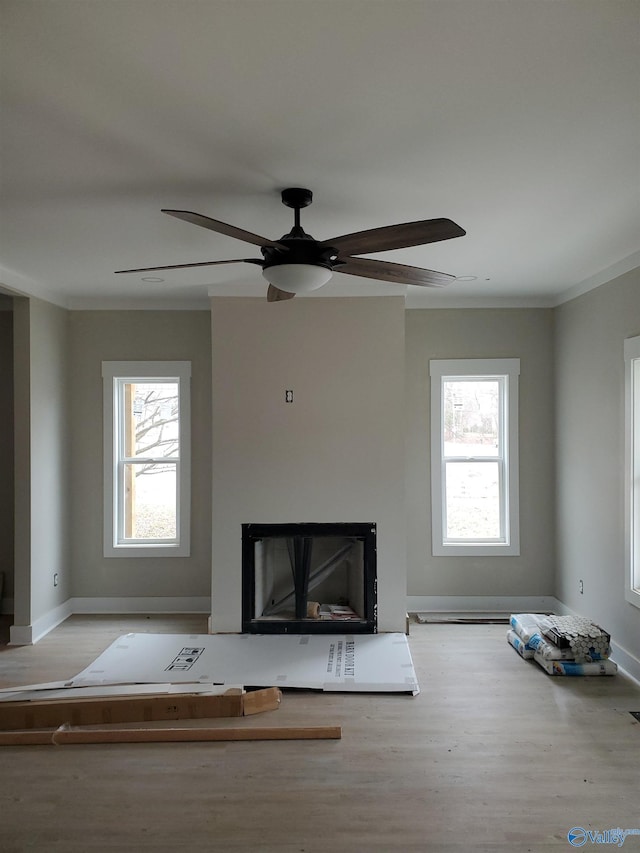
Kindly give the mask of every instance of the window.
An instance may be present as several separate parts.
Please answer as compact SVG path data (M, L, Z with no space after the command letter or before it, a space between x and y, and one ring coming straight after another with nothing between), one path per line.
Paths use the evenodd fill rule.
M435 360L430 362L431 388L432 534L433 555L438 556L519 555L518 476L518 393L519 359Z
M190 552L190 362L103 362L104 418L104 480L105 488L104 555L108 557L129 557L188 556Z
M625 596L627 601L640 608L640 337L625 339L624 346L625 372L625 559L626 565Z

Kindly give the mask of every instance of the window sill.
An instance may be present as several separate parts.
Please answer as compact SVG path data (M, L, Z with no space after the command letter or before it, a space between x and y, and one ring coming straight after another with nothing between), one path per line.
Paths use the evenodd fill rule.
M190 549L188 545L161 545L157 544L149 545L140 545L104 546L104 558L163 558L190 557Z
M467 545L455 544L456 545L434 544L432 550L432 556L467 557L487 557L510 556L520 556L520 550L519 545L499 545L495 544L487 545L482 545L475 543Z

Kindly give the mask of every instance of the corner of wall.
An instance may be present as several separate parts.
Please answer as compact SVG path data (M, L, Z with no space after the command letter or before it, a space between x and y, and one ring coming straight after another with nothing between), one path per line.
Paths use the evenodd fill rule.
M10 645L30 645L34 644L70 616L72 612L71 605L71 600L67 601L51 610L32 623L27 625L13 625L10 629Z

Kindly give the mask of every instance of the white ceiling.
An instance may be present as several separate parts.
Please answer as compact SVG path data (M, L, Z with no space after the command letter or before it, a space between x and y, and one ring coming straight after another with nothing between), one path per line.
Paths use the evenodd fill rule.
M115 276L114 269L256 256L256 248L161 214L161 207L190 209L276 240L291 228L292 212L280 204L279 191L288 186L310 187L315 203L301 213L304 228L318 239L399 222L448 216L468 231L461 239L383 254L380 258L477 278L472 282L456 281L443 291L409 287L408 305L553 304L640 264L640 3L636 0L55 0L1 0L2 196L0 214L0 284L72 307L207 305L207 294L263 295L267 287L257 267L240 264L165 274L162 284L143 283L140 275ZM398 294L400 287L336 274L317 295Z

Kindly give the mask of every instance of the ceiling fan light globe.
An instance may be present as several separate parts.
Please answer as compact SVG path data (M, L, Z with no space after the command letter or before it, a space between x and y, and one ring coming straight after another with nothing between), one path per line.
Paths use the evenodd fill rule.
M332 278L332 271L326 267L317 265L307 264L292 263L288 264L279 264L263 269L262 274L265 279L275 287L286 292L297 294L304 294L318 289L327 283Z

